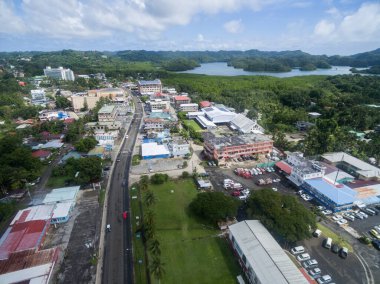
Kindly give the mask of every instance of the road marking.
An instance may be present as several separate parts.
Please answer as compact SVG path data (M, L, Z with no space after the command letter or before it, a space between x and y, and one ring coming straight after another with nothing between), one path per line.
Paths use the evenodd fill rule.
M367 263L359 254L354 253L354 255L358 258L364 269L366 277L367 282L365 282L369 284L373 284L375 283L373 277L372 272Z

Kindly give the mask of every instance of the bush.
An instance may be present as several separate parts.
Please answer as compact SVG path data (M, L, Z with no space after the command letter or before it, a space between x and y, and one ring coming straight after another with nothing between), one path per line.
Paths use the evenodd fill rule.
M166 174L162 174L158 173L151 176L150 181L153 184L162 184L167 181L168 181L169 176Z
M364 244L369 245L371 243L371 239L370 238L365 236L361 236L359 239L360 242Z
M189 178L190 176L189 172L185 171L183 171L181 177L184 178Z

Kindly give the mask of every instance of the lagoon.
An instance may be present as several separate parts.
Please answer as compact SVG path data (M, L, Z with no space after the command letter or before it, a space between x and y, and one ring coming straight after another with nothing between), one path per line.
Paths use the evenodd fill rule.
M228 66L226 62L215 62L213 63L205 63L201 64L201 66L194 69L180 72L176 72L179 73L202 74L206 75L225 76L256 75L260 75L278 77L282 78L289 77L299 76L316 75L331 75L329 76L348 74L352 74L352 72L348 69L352 68L348 66L334 66L330 69L319 69L312 71L301 71L298 69L293 69L289 72L257 72L245 71L242 69L235 69L234 67Z

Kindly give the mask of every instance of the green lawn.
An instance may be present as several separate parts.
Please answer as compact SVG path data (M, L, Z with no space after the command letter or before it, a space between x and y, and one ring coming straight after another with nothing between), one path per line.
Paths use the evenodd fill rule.
M333 243L337 243L338 245L342 247L346 247L348 250L352 252L353 250L352 246L342 237L338 235L327 227L321 224L322 223L317 223L317 225L318 229L322 231L322 235L327 238L331 238Z
M193 120L184 120L183 123L187 126L193 129L194 129L194 131L198 132L203 131L202 129L198 124L198 123Z
M236 276L240 274L240 269L230 248L226 240L217 236L220 232L202 223L187 212L188 205L197 193L196 189L191 179L186 180L170 181L162 185L156 186L151 185L150 188L155 194L157 198L157 202L154 206L156 230L156 235L161 244L162 260L164 264L165 274L161 282L164 283L236 283Z

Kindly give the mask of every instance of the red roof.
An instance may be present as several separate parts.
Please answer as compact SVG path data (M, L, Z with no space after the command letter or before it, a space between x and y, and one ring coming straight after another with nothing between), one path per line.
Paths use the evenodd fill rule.
M45 220L36 220L22 223L18 223L7 229L3 236L4 240L0 246L0 259L5 259L9 257L10 253L28 250L33 249L37 249L41 243L44 235L50 222Z
M292 170L291 166L289 166L286 162L282 161L279 162L278 163L277 161L276 166L289 175L290 175Z
M69 124L74 122L76 120L73 118L66 118L64 121L65 124Z
M189 100L190 102L190 98L186 96L176 96L175 95L174 100L179 101Z
M33 157L38 158L46 158L50 156L51 154L51 152L50 151L42 150L38 150L32 153L32 155Z
M18 82L19 86L26 86L26 83L22 81L20 81Z
M208 101L201 101L199 104L200 107L202 108L206 107L210 107L211 105L212 104Z

